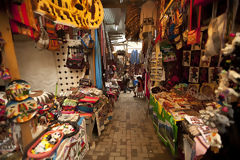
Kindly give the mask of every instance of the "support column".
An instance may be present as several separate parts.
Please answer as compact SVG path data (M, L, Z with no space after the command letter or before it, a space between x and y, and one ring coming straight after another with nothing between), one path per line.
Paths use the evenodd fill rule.
M1 34L2 32L2 37L5 41L6 42L4 48L5 52L3 56L3 62L8 69L12 78L12 80L20 79L20 74L19 72L17 60L14 47L14 41L13 43L11 28L9 22L9 17L6 11L5 10L1 10L0 13L0 23L1 21L0 30ZM25 148L32 140L31 127L30 125L33 120L28 121L28 122L20 124L21 129L22 139L23 148L25 149Z
M3 57L4 63L7 68L8 68L13 80L18 79L20 79L20 75L18 67L18 65L15 53L14 45L12 37L11 28L9 22L9 17L7 13L5 11L1 10L0 13L0 23L1 21L0 30L1 34L2 32L2 37L5 41L6 43L4 47L5 53Z

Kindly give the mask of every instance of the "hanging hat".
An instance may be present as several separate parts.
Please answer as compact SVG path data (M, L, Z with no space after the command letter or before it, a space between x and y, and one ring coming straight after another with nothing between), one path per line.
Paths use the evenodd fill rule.
M30 89L31 88L29 83L23 80L15 80L11 82L10 82L7 88L6 89L6 93L8 100L22 101L28 98L29 97L29 93Z

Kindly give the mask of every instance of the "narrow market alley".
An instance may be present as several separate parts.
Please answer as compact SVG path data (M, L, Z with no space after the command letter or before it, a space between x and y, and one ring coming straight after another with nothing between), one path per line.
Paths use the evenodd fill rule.
M145 99L133 98L133 95L129 93L121 93L118 101L115 105L113 118L111 122L107 125L101 136L96 140L96 147L90 150L84 159L89 160L126 160L124 159L131 160L172 160L173 158L170 152L158 138L154 130L152 122L146 113L147 109L147 103Z

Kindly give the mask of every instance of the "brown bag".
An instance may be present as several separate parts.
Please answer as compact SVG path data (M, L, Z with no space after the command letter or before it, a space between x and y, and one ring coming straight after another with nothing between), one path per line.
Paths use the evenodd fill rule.
M56 37L50 37L49 42L48 50L55 51L59 51L60 49L60 45Z

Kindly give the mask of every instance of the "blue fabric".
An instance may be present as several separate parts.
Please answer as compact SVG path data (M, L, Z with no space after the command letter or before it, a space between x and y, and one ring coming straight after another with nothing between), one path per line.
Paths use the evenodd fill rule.
M81 117L79 121L76 123L80 126L81 125L84 118L85 117Z
M138 83L138 80L134 80L134 85L135 87Z
M139 64L140 63L139 54L137 50L133 50L131 54L130 60L131 64Z
M103 85L102 87L102 72L101 57L101 51L99 42L97 28L95 31L95 68L96 74L95 72L96 76L96 86L98 89L102 89Z

